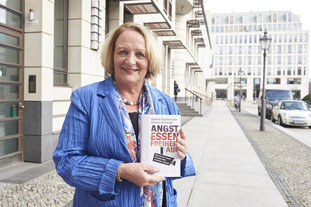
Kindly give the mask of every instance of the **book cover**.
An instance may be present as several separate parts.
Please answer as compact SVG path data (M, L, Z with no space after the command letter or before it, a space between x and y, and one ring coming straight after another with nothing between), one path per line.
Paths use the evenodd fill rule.
M180 123L180 115L142 115L141 123L142 125L141 156L141 162L144 163L156 166L160 169L160 172L155 174L167 177L180 177L180 159L177 152L177 138L179 135Z

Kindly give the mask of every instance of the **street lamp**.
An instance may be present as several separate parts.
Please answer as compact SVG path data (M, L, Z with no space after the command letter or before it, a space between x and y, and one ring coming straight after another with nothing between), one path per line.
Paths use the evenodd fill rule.
M267 36L267 31L265 31L264 34L264 36L260 38L261 49L264 51L263 56L263 74L262 83L263 83L262 87L261 106L262 104L261 112L260 127L260 131L265 131L265 127L264 124L266 111L265 104L265 73L266 55L267 55L266 51L269 50L271 41L272 40L271 38Z
M240 84L239 97L240 95L239 100L239 112L241 112L241 106L242 96L242 92L241 79L244 71L240 68L238 72L238 73L240 77Z

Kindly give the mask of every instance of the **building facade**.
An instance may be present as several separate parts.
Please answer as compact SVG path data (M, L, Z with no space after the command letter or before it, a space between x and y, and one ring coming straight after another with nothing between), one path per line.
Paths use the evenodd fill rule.
M309 31L303 30L302 24L298 15L294 14L290 11L271 11L267 12L231 13L221 14L212 14L211 34L214 48L214 57L213 76L216 82L215 89L218 98L225 98L231 101L234 96L239 94L241 88L242 95L247 100L256 100L259 94L260 86L262 82L263 60L263 52L261 49L259 40L263 35L264 31L268 31L268 36L272 38L271 45L266 58L266 88L276 89L280 89L284 88L292 90L295 99L300 99L308 94L309 48Z
M41 163L50 159L58 141L58 137L70 103L70 96L72 91L81 86L105 79L108 75L100 63L100 50L106 35L116 27L125 22L134 22L144 25L158 36L159 45L162 45L163 61L160 74L150 82L153 86L173 97L173 83L176 79L181 89L181 94L185 94L185 88L195 91L205 92L204 64L200 59L199 50L209 51L211 46L207 35L203 37L208 29L206 18L203 12L203 3L199 0L140 0L134 1L94 0L7 0L0 2L0 143L0 167L24 161Z

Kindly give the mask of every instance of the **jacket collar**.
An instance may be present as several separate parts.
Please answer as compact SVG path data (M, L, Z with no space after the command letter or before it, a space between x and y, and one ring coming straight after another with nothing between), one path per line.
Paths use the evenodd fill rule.
M97 96L98 95L105 97L109 95L112 95L115 90L112 76L109 77L105 80L100 82L98 86L97 92Z
M101 96L105 97L109 95L115 94L115 89L112 76L110 76L105 80L99 83L97 94ZM146 81L147 83L147 87L148 87L152 97L154 103L162 99L162 96L155 88L151 87L148 81Z

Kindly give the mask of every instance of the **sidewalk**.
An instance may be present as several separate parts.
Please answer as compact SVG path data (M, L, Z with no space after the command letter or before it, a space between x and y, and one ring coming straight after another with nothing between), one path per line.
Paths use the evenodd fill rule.
M281 195L275 186L251 145L226 105L222 102L216 102L210 109L205 117L198 117L191 120L183 127L186 133L189 151L194 161L197 172L197 176L174 181L175 187L178 193L178 202L180 207L188 206L221 207L283 207L287 206Z

